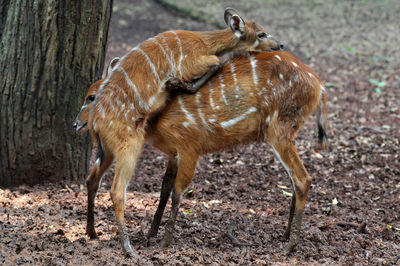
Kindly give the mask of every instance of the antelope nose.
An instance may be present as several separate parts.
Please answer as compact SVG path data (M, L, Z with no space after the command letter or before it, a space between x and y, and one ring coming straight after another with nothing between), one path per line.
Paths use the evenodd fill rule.
M280 43L279 45L279 49L282 50L284 49L284 44Z
M77 122L74 122L73 127L75 129L77 129L78 125Z

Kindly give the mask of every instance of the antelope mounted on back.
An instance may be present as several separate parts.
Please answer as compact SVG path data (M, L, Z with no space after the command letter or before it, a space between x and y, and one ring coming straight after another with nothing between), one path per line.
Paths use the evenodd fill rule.
M101 176L115 157L116 161L116 171L111 190L111 196L114 206L121 241L123 249L127 254L134 255L125 227L124 218L125 191L133 172L137 158L141 151L145 138L145 128L150 117L160 111L165 106L168 94L164 87L168 85L167 81L171 79L186 81L199 78L188 91L194 92L218 69L220 63L217 56L229 51L282 49L282 45L265 32L261 26L254 22L246 22L232 9L226 9L224 17L230 28L224 30L207 32L171 31L165 32L140 44L117 62L100 86L100 90L96 96L89 95L78 116L90 109L90 113L87 125L78 119L74 126L79 132L89 128L93 143L98 146L99 152L96 162L87 179L88 193L88 222L87 233L92 238L96 236L93 224L93 208L95 192L98 187Z
M112 190L116 193L118 188L125 188L131 177L138 153L140 153L142 140L144 139L168 155L169 159L168 165L163 181L160 200L148 237L156 235L167 202L172 190L172 210L161 245L166 246L172 241L175 222L183 191L187 188L194 174L198 158L202 154L254 141L267 141L272 145L273 149L289 175L293 192L288 225L284 236L290 240L286 250L290 253L298 243L306 198L311 184L311 179L299 158L295 144L295 139L305 120L317 108L318 137L321 148L326 147L326 93L321 81L313 70L289 53L283 52L255 53L239 55L222 67L221 71L194 95L180 95L172 99L162 113L150 119L144 134L131 130L120 131L120 134L126 134L124 145L116 153L107 145L102 144L98 162L93 168L88 180L88 212L87 231L94 233L94 198L98 188L100 177L112 162L113 155L117 158L117 167ZM87 95L97 95L100 83L95 83L90 89ZM123 203L115 204L117 215L123 213ZM125 193L112 194L114 203L118 203L114 197L125 198ZM125 237L123 245L128 246L130 241ZM77 117L85 123L85 117Z

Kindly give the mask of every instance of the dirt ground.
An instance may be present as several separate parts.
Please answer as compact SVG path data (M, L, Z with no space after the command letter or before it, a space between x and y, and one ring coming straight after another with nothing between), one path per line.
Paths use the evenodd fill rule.
M301 241L294 253L287 257L283 249L287 243L281 239L288 219L290 196L290 184L288 176L267 143L253 144L204 156L201 160L189 191L183 200L177 222L175 238L169 248L160 250L159 243L164 232L163 223L159 234L146 247L144 236L148 230L158 202L161 180L166 164L166 157L154 148L146 146L130 185L126 205L126 218L132 244L140 257L139 261L123 257L116 235L116 225L109 191L112 178L112 170L105 176L96 200L96 228L100 238L92 241L85 235L86 213L86 189L83 183L64 182L0 190L0 264L11 265L33 264L54 265L162 265L195 265L199 264L226 265L293 265L325 264L332 265L400 265L400 126L400 36L399 23L400 5L398 1L205 1L145 1L115 0L107 62L113 57L121 56L138 43L165 30L181 28L195 30L210 30L221 25L224 7L232 6L241 11L245 17L258 21L270 32L284 43L287 49L313 67L325 82L328 92L329 151L319 154L312 150L316 143L315 118L311 117L300 132L297 142L300 155L313 180L305 211ZM241 242L252 245L235 245L228 236L228 231ZM175 11L165 8L166 4L179 10ZM167 221L168 211L162 221Z

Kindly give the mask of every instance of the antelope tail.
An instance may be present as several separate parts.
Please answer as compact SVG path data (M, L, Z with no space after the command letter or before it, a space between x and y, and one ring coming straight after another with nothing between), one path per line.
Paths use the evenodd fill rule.
M323 150L327 149L327 136L326 132L327 118L327 110L326 105L327 97L326 92L325 90L321 90L321 95L319 103L317 108L316 115L318 130L318 141L319 149Z

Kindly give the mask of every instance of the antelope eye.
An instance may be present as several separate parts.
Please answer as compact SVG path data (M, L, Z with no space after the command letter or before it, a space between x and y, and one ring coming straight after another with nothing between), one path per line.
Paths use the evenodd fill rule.
M87 100L91 102L93 102L95 99L95 95L91 95L89 96L88 96Z
M258 38L266 38L267 36L267 34L265 33L260 33L256 36L258 36Z

